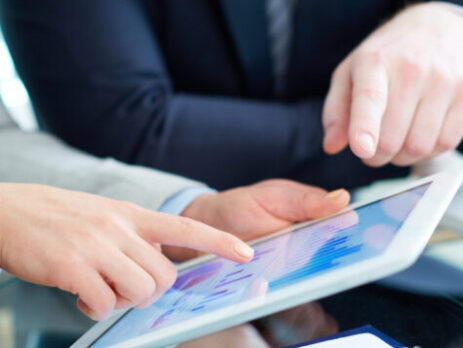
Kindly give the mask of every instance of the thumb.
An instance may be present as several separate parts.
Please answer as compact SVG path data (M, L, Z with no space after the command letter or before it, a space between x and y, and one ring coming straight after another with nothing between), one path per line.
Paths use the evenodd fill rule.
M345 190L341 189L327 193L326 191L317 187L307 185L287 180L270 180L254 185L255 191L254 198L263 209L276 218L287 221L292 223L302 221L319 218L336 212L346 207L350 199L349 193Z

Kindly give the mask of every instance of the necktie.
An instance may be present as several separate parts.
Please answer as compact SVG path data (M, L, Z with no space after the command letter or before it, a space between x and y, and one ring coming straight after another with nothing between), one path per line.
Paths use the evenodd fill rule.
M289 62L293 20L294 5L296 0L266 0L266 9L268 21L268 30L270 42L270 51L272 62L272 69L274 81L274 91L276 96L282 96L285 89L285 80Z

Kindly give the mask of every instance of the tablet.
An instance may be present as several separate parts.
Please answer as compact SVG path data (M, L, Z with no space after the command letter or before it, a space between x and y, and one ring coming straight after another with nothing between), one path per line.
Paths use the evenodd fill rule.
M71 348L130 347L164 347L182 342L352 288L381 278L402 270L411 265L422 251L461 183L462 175L439 173L415 182L369 202L355 204L336 214L325 218L299 224L252 242L255 252L254 258L249 263L241 264L211 256L199 258L179 266L177 282L157 302L145 309L131 309L113 314L110 318L97 324L73 344Z

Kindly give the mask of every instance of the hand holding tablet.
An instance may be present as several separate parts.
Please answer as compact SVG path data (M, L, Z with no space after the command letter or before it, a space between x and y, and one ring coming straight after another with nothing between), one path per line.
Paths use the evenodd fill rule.
M320 220L300 224L252 242L255 252L253 260L245 265L228 260L211 257L200 258L180 266L177 280L172 288L150 307L140 310L128 310L98 324L73 345L73 347L160 347L181 342L267 315L384 277L407 267L416 260L462 181L460 176L441 173L421 180L372 202L354 205L342 212Z
M233 234L243 240L251 240L285 228L297 222L305 221L322 217L336 212L346 207L349 202L349 193L342 189L330 192L320 188L282 179L274 179L264 181L248 186L235 188L215 194L206 194L197 198L191 205L186 208L182 215L205 223L216 228ZM163 247L163 252L172 259L180 262L199 255L193 250L187 251L170 247Z

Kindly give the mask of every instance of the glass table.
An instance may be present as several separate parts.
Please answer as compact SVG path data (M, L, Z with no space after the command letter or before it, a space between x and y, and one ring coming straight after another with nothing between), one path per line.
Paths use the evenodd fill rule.
M313 339L339 331L343 331L369 324L407 346L450 348L463 347L463 266L448 260L439 260L439 254L449 255L448 247L458 248L451 253L463 255L463 240L458 236L442 232L434 238L426 254L411 268L403 273L374 284L370 284L326 298L300 309L301 314L287 320L287 327L297 325L307 335L284 334L279 337L279 345L283 346L297 343L305 339ZM90 327L93 323L77 310L74 296L59 291L27 283L3 273L0 277L0 348L68 347L78 337ZM254 323L266 338L272 334L272 321L265 319ZM303 315L308 311L312 311L312 315Z

